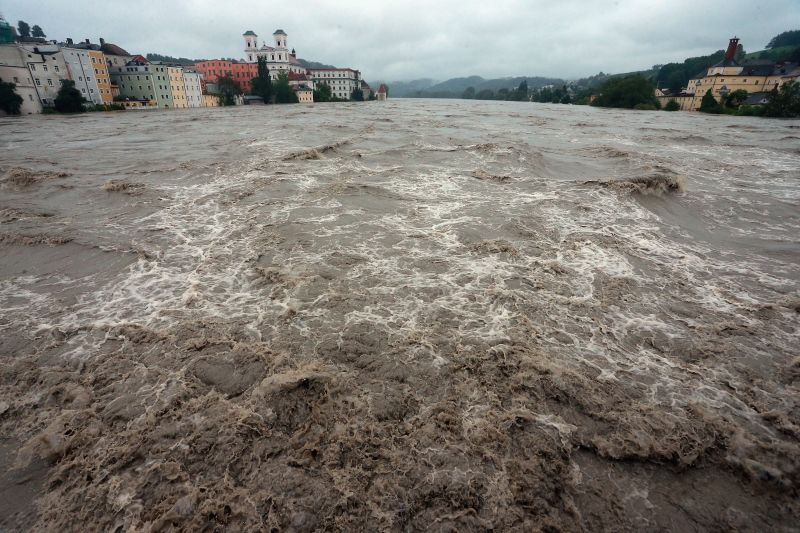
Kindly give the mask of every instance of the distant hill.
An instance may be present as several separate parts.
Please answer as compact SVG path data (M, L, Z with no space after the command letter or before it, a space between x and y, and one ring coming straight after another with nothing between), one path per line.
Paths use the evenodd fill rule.
M298 57L298 62L304 67L308 69L331 69L336 68L335 66L313 61L306 60Z
M185 58L181 58L164 55L153 53L147 53L145 57L148 61L170 63L182 65L190 65L194 64L196 60Z
M529 88L534 89L549 85L564 85L564 80L556 78L548 78L536 76L527 76L486 79L480 76L453 78L437 83L429 79L416 80L409 82L388 82L393 97L444 98L460 98L467 88L472 87L477 92L484 90L497 91L501 89L516 89L522 81L527 81Z

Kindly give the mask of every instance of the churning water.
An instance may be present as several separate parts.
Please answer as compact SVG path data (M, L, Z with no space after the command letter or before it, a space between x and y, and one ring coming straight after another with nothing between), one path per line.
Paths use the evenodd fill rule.
M484 530L791 530L799 523L800 393L800 122L496 102L397 100L384 103L240 108L0 119L0 497L0 528L129 530Z

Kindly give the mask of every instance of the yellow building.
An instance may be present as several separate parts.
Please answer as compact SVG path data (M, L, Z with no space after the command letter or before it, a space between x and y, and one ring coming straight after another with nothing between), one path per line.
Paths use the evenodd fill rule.
M170 66L166 69L168 70L168 75L173 98L173 108L187 108L189 107L183 76L183 68L176 66Z
M203 97L203 107L219 107L219 99L218 95L204 94Z
M89 54L95 74L96 83L103 103L107 105L113 103L113 98L111 82L106 59L102 51L94 50L89 50Z
M750 95L757 93L767 93L789 82L797 82L800 77L800 65L793 63L775 63L771 61L754 61L741 64L735 59L739 39L735 37L729 40L729 45L723 60L709 68L704 74L689 80L686 89L679 94L669 95L657 89L656 96L663 106L671 100L678 102L682 110L699 110L704 95L710 90L717 101L722 102L727 95L738 90L744 90Z

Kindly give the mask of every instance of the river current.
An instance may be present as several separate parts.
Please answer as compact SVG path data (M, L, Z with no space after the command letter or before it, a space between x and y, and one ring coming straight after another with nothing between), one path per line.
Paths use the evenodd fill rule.
M800 122L507 102L392 100L381 102L0 118L0 501L0 528L68 531L211 530L655 531L795 531L800 517Z

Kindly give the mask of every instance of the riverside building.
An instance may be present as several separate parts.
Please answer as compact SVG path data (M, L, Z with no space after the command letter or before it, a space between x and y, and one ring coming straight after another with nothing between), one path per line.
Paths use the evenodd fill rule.
M665 90L656 89L656 96L663 105L674 99L680 106L681 110L696 110L700 108L703 97L709 89L716 100L721 103L730 93L742 89L749 94L748 103L759 105L768 100L769 92L789 82L797 82L800 78L800 63L780 62L758 60L739 62L736 58L739 40L735 37L730 39L724 59L688 81L687 87L677 94L671 94Z

